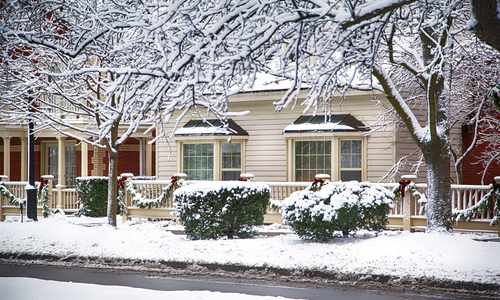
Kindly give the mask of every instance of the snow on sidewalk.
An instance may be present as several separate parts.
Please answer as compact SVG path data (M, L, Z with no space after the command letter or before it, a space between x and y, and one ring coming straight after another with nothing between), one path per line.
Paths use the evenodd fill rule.
M168 221L153 222L137 219L118 225L117 229L104 224L105 218L92 218L57 215L37 222L28 222L22 223L12 218L0 224L0 253L20 253L34 255L74 256L119 259L133 259L173 261L192 263L234 264L243 266L272 267L287 269L304 269L348 273L418 277L432 277L457 281L467 281L500 284L500 242L483 242L475 240L478 235L468 234L457 234L451 235L397 232L386 231L377 237L371 234L363 236L336 239L328 243L318 243L302 240L292 233L272 237L260 236L251 239L190 240L184 235L176 235L168 230L179 228Z

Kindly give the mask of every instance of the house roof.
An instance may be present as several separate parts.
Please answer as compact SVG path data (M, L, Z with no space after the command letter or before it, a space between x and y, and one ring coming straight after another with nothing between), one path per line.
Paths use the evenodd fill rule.
M284 133L311 132L328 132L351 131L368 131L369 129L362 122L358 120L350 114L335 114L337 115L324 116L326 115L306 116L301 116L291 124L284 129Z
M191 120L182 127L175 132L174 136L200 136L223 135L239 135L248 136L248 132L246 131L235 122L231 119L228 119L226 123L225 123L218 119L214 119L212 120Z

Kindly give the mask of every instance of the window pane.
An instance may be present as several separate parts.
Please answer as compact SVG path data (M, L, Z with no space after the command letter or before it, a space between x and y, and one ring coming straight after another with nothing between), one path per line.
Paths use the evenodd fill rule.
M361 140L353 140L352 143L352 153L361 153L362 150L360 149L362 148L361 145Z
M360 168L362 167L361 162L361 155L352 155L352 167L355 168Z
M233 143L231 144L232 146L232 152L233 156L235 154L241 155L241 143Z
M231 168L231 156L225 155L223 155L222 160L222 168Z
M346 154L342 154L341 157L341 168L349 168L351 166L350 161L350 155Z
M344 181L353 181L351 180L361 181L361 176L362 172L360 171L341 171L341 180Z
M203 144L187 144L183 145L183 172L188 175L187 180L213 180L213 149L214 145L210 143L205 143Z
M316 174L323 174L321 173L331 174L331 141L295 141L295 181L313 181Z
M240 171L222 171L222 180L226 181L227 180L235 180L239 179L240 175Z
M224 155L231 154L231 144L229 143L222 143L222 154Z

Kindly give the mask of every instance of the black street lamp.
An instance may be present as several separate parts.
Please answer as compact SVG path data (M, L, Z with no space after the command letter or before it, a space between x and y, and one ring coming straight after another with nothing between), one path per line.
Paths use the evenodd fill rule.
M28 130L29 135L28 142L28 184L25 189L26 189L27 199L27 205L26 209L27 213L27 217L37 222L37 189L35 185L35 167L34 134L34 124L33 117L31 116L29 117ZM33 101L34 101L33 97L28 97L29 105L29 112L32 113L33 112L32 105L34 105Z

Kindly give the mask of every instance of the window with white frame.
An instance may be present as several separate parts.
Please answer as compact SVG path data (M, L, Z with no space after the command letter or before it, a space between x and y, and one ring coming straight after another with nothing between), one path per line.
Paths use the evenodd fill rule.
M187 174L187 180L214 180L214 172L213 168L214 162L214 143L195 143L193 144L183 144L183 172Z
M43 154L42 161L43 173L49 175L55 176L53 182L55 185L62 184L69 188L72 188L76 186L77 169L77 150L74 141L66 141L64 144L64 158L60 160L58 148L58 143L51 141L47 142L43 141ZM61 179L59 172L59 164L62 163L65 174Z
M211 142L190 143L182 143L182 172L186 174L188 180L237 180L242 172L242 157L243 141L234 141L230 143L216 140Z
M287 154L292 156L290 163L292 163L289 180L299 182L309 182L314 181L316 174L328 174L333 181L353 181L351 180L364 181L365 160L364 145L365 138L335 137L324 137L315 139L291 138L289 145L293 148Z
M362 172L363 168L362 157L362 140L346 140L342 139L344 140L340 140L340 179L343 181L349 181L353 180L362 181Z
M294 145L295 149L295 181L313 181L316 174L327 174L331 175L332 166L331 161L332 154L331 147L331 141L327 140L313 140L311 141L295 141Z
M233 143L221 143L221 147L222 151L221 152L222 158L221 175L221 179L225 181L226 180L236 180L240 177L241 171L241 152L242 144L237 142Z
M248 139L248 133L231 119L223 121L219 119L209 120L202 120L194 119L188 121L183 127L177 130L174 135L180 146L179 151L181 155L179 170L187 175L187 180L237 180L244 171L244 154L245 140Z

